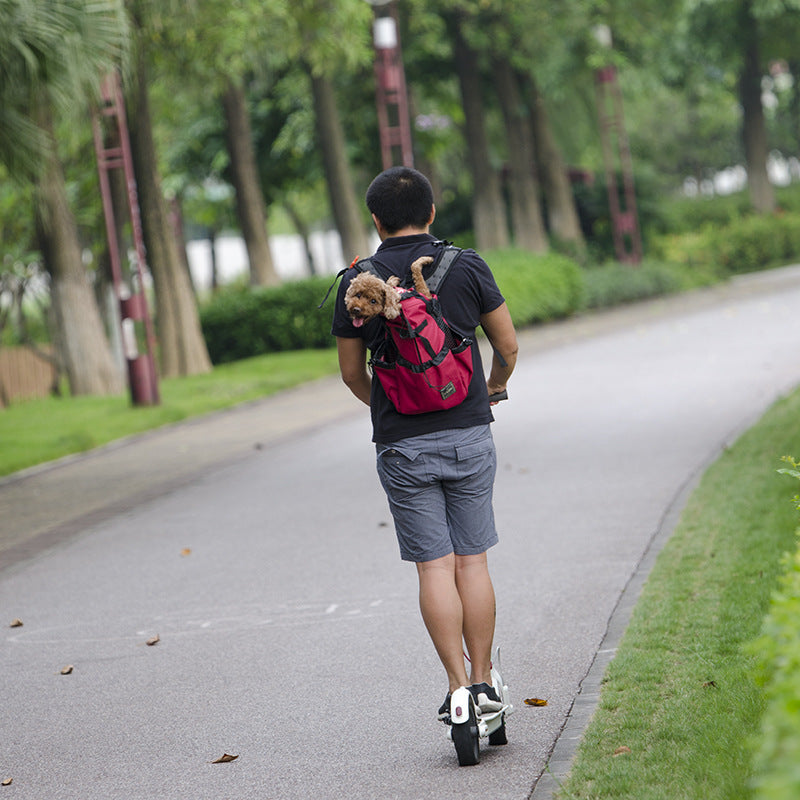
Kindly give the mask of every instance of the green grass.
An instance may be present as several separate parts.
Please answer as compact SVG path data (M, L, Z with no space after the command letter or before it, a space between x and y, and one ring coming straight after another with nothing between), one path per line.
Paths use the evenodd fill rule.
M162 404L151 407L131 407L129 396L97 397L88 396L41 399L15 403L0 412L0 476L67 455L88 450L120 438L265 396L338 371L336 349L326 349L270 354L215 367L211 373L183 378L163 380L159 384Z
M585 735L571 771L558 798L628 798L638 800L744 800L752 796L749 788L754 740L764 708L764 694L755 681L754 655L743 647L757 637L781 568L781 554L794 550L797 513L791 501L794 486L777 472L781 455L800 452L800 396L800 391L779 402L708 470L689 501L676 530L658 558L615 657L605 676L599 706ZM623 746L631 751L614 755Z

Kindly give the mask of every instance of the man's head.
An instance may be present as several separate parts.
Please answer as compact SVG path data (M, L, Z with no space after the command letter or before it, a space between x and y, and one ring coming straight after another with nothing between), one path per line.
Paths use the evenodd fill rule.
M389 236L408 228L423 230L431 223L433 212L433 193L429 180L421 173L409 167L393 167L379 174L371 183L366 194L366 206Z

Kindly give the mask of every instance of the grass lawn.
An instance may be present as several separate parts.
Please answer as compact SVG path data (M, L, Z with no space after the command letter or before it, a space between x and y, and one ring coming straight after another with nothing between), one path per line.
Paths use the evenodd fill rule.
M789 478L776 474L782 455L800 455L800 391L780 401L708 470L688 503L677 528L657 560L616 655L605 676L599 706L579 748L573 768L558 795L559 799L624 798L639 800L745 800L753 795L748 787L754 744L764 706L763 693L754 680L754 657L745 654L742 647L757 637L782 565L781 554L795 551L798 516L792 498L797 488Z
M337 350L332 349L277 353L218 366L209 374L163 380L159 384L162 404L152 407L131 407L129 396L48 398L17 403L0 412L0 476L67 455L88 450L126 436L265 396L337 372Z

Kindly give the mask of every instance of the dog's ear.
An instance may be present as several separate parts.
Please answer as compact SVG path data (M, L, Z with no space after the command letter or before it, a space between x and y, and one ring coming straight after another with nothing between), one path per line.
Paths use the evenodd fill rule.
M387 319L395 319L400 315L401 309L401 305L398 292L394 288L386 287L384 290L384 305L383 316Z

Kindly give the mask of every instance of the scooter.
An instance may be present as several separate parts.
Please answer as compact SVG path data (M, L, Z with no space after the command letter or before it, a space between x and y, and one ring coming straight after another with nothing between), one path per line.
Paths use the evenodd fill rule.
M490 745L507 745L505 718L513 712L508 686L503 682L500 672L500 653L498 647L494 654L491 671L492 684L503 705L501 709L493 712L481 713L472 695L466 687L461 687L452 693L448 726L448 736L454 744L458 760L460 766L469 766L478 764L480 759L480 739L487 737Z

